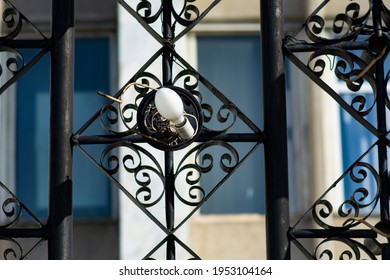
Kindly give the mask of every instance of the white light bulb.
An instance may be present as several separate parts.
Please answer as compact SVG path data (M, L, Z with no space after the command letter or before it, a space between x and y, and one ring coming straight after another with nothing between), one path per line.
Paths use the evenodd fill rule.
M164 87L157 90L154 101L157 109L160 114L165 118L174 124L176 130L180 138L184 140L187 140L192 138L194 134L194 129L190 123L184 115L184 106L182 100L178 94L173 90L169 88Z
M176 92L171 89L165 87L158 89L155 95L155 104L158 111L163 117L169 120L176 125L180 125L185 121L184 114L184 109L182 101L180 97Z

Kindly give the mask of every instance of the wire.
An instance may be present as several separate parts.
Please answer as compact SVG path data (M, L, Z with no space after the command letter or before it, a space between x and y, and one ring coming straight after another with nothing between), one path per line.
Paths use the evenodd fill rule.
M371 229L378 234L384 237L389 238L390 238L390 234L388 234L384 232L376 227L372 225L366 221L360 218L351 218L345 221L347 222L343 223L345 224L351 220L359 222L365 225Z
M102 96L118 103L122 103L122 101L121 100L114 97L103 92L99 91L97 91L97 95L98 94Z
M167 145L167 144L153 137L140 132L135 130L129 126L125 120L122 109L122 102L123 104L122 97L123 95L131 86L136 85L151 89L156 91L159 90L155 88L138 82L132 82L125 86L119 96L119 98L116 98L103 92L99 91L97 91L97 95L98 94L115 102L119 103L119 111L120 117L123 123L123 124L128 130L130 132L133 134L137 134L148 139Z
M116 98L103 92L99 91L97 92L98 94L111 100L121 104L122 102L122 96L131 86L136 85L151 89L156 91L159 90L155 88L138 82L132 82L125 86L118 98Z
M360 74L353 79L346 79L341 77L341 79L348 83L352 83L355 82L364 76L376 63L379 60L385 55L387 49L385 46L384 48L380 54L378 55L380 56L375 57Z

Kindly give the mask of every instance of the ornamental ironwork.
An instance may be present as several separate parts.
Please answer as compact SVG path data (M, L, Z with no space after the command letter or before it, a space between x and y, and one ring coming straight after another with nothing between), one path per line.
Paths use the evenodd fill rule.
M72 222L71 189L71 152L73 147L78 149L135 205L166 235L144 258L154 259L158 251L165 250L167 259L175 259L177 250L184 250L191 260L201 258L176 235L183 226L218 190L264 142L266 167L267 233L269 258L289 258L287 251L291 241L308 259L390 259L389 228L388 127L386 115L390 105L387 89L389 83L390 71L387 66L389 42L390 15L388 3L378 0L325 0L295 33L284 38L283 45L273 45L280 34L280 12L281 1L261 1L263 47L263 56L268 71L264 75L264 132L204 76L188 63L175 49L175 44L196 26L221 0L211 0L208 8L199 11L195 0L176 2L163 0L159 3L145 0L135 1L118 0L119 4L162 46L115 94L103 93L95 98L108 98L106 103L82 126L73 131L71 113L72 76L74 1L53 0L53 34L49 39L7 0L3 0L5 5L2 20L1 53L6 55L1 65L2 84L0 90L1 95L47 53L51 53L52 85L51 135L50 166L50 205L48 221L41 221L24 205L4 182L0 182L2 213L0 217L0 236L3 259L24 259L41 243L48 239L49 258L71 258L71 226ZM288 193L285 137L285 108L276 106L283 97L280 93L284 85L277 52L282 46L286 57L339 104L344 111L377 139L367 148L313 204L295 224L288 225ZM194 132L190 142L177 133L180 127L174 126L158 112L154 96L162 87L177 91ZM354 187L345 200L335 202L331 196L347 182ZM19 48L39 48L38 54L27 62ZM104 135L89 135L89 127L97 124L103 126L108 132ZM343 9L330 20L321 16L322 9L336 10L344 4ZM36 239L36 245L24 249L18 239L27 237ZM178 220L176 202L189 207L189 212ZM19 37L25 27L35 32L36 39L26 39ZM19 222L22 215L31 219L33 226L27 229L21 228ZM220 174L217 183L205 184L204 177ZM340 87L355 94L352 99L340 94ZM314 249L307 247L302 239L315 239ZM163 69L161 76L150 70L155 63ZM366 159L372 154L377 155L377 164L373 164ZM125 174L132 178L132 183L121 180L119 174ZM99 157L89 151L91 146L100 148ZM247 128L246 134L236 129L238 122ZM312 220L313 228L306 228L302 220ZM360 93L363 88L368 89L373 98ZM164 205L165 213L158 212L156 207ZM277 75L267 79L268 72ZM374 182L368 189L367 181ZM332 83L326 79L332 75Z
M291 240L308 259L389 259L389 190L388 163L389 133L387 113L389 106L388 86L390 74L388 52L390 45L390 17L389 4L384 1L375 0L355 1L328 1L323 1L296 32L286 37L283 44L285 56L323 90L337 102L344 111L376 138L375 142L371 144L315 202L297 222L291 226L290 235ZM335 193L345 191L343 186L347 183L352 186L342 201L334 201ZM324 18L322 10L339 11L330 18ZM304 244L303 240L309 238L314 241L314 250ZM313 222L313 228L307 228L303 220ZM374 163L368 160L371 155L378 160Z
M51 42L35 25L8 0L3 0L1 4L2 9L0 44L0 54L2 59L0 63L0 75L1 79L0 90L0 96L8 94L7 89L17 81L21 77L50 50ZM13 190L15 186L7 186L1 177L0 180L0 202L1 206L0 217L0 259L8 260L21 259L26 259L34 249L46 241L48 236L47 221L42 221L36 217L32 211L21 201L18 198ZM30 60L26 60L19 48L33 48L38 50L37 54ZM36 35L28 39L23 38L22 33L30 32ZM31 240L27 244L22 241L27 239Z
M223 184L261 144L264 133L233 103L205 77L187 62L175 49L175 44L199 23L220 0L210 1L209 7L202 11L195 6L196 1L182 1L177 6L165 0L160 3L149 1L128 1L118 0L119 4L144 27L145 31L151 35L161 47L117 93L113 94L99 93L107 99L107 104L73 135L74 145L104 173L111 179L116 187L150 219L167 235L144 259L155 259L155 253L166 246L166 259L176 259L176 249L185 250L191 259L201 259L196 253L177 237L176 233ZM182 100L186 112L195 132L191 141L185 141L177 137L166 125L167 121L159 116L154 101L154 97L159 88L168 88L177 92ZM106 135L88 135L88 128L98 121L107 131ZM96 158L88 152L88 145L98 145L102 147L101 158ZM186 205L189 209L186 215L178 217L175 203ZM208 184L204 178L212 174L221 174L217 184ZM235 130L238 121L246 125L248 133L242 133ZM160 64L163 70L161 76L153 73L150 66ZM129 174L133 178L129 183L119 179L119 174ZM165 210L165 221L161 221L161 213L156 213L156 205ZM244 143L251 147L243 153L238 147ZM155 23L161 21L161 27L154 29ZM180 24L182 32L174 34Z
M201 258L175 234L223 184L263 142L264 134L247 116L205 77L176 52L175 44L196 26L221 0L210 1L207 8L200 10L196 5L196 0L189 0L174 4L172 0L154 1L117 1L162 47L113 95L99 92L103 97L96 95L96 98L108 98L105 106L101 108L82 126L73 133L72 120L74 21L74 1L52 0L52 33L50 37L42 32L8 0L4 0L0 41L2 58L0 72L2 79L0 94L8 94L7 89L12 85L46 54L51 54L51 89L49 173L49 216L47 221L40 221L3 182L0 183L2 214L0 218L0 239L4 259L23 259L44 241L48 241L48 259L72 259L72 174L72 150L75 146L103 172L123 194L143 212L166 236L144 259L153 259L157 251L166 249L166 259L175 259L177 249L186 251L191 259ZM176 92L183 103L186 118L193 131L189 141L180 133L181 125L172 126L170 120L159 114L154 97L161 88L168 88ZM176 210L175 201L189 207L189 212L179 220L175 219ZM106 135L89 135L89 128L97 123L106 130ZM28 62L19 49L32 48L39 50ZM36 238L37 242L29 248L24 248L17 238ZM213 175L217 170L220 177L215 184L207 185L204 177ZM160 64L163 70L161 77L150 70L152 64ZM30 219L29 228L18 227L22 215ZM133 177L132 184L119 180L119 173ZM154 207L162 203L165 209L164 220ZM90 145L101 148L100 157L89 151ZM26 27L35 38L26 38L22 36ZM247 132L241 133L243 123ZM235 130L238 122L241 129Z

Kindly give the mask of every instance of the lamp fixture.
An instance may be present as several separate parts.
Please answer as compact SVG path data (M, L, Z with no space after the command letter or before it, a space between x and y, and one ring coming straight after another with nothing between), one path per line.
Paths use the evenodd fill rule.
M178 135L182 140L186 140L191 139L194 135L195 131L185 115L184 106L182 100L178 94L174 90L164 87L157 90L154 100L157 110L163 118L169 120L172 124Z
M122 107L122 96L131 85L136 85L151 89L142 100L139 105L137 111L137 118L138 132L149 144L156 148L163 150L176 150L184 148L193 142L201 132L203 121L201 106L195 97L189 92L181 88L174 86L165 86L158 88L153 88L147 85L134 82L126 86L119 97L119 99L101 92L99 94L116 102ZM122 108L120 108L121 118L126 126L123 115Z

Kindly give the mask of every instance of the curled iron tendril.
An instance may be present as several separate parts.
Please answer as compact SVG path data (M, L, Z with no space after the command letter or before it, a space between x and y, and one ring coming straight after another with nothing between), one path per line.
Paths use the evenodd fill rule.
M20 217L22 212L22 208L19 201L15 198L12 197L5 200L4 201L2 205L2 210L4 215L4 219L1 220L0 224L0 228L6 228L10 226L16 222Z
M197 0L184 0L179 12L177 12L175 6L172 11L172 15L176 21L183 26L188 26L197 19L200 15L200 11L195 5L191 4ZM136 11L138 14L146 23L151 24L157 21L161 15L163 10L163 5L160 5L154 12L153 6L151 2L147 0L140 0L136 7Z
M337 14L333 20L332 28L331 26L330 30L332 31L330 35L325 35L324 31L326 28L326 23L325 19L317 14L315 14L309 17L305 24L305 31L307 36L312 42L317 43L335 43L343 41L348 41L356 39L358 35L363 32L371 10L368 10L364 13L362 13L360 3L352 2L347 5L344 13Z
M235 107L228 104L222 104L217 112L215 113L212 106L209 104L201 104L203 110L204 124L205 122L204 128L206 131L213 132L223 133L228 131L235 124L237 117L237 111ZM214 127L217 125L207 125L213 123L211 122L216 120L219 125L225 125L221 128L217 129Z
M202 102L202 94L198 91L199 81L199 75L200 74L195 71L188 69L187 69L178 73L173 81L173 84L177 86L181 86L186 90L196 97L197 97L200 103ZM182 81L182 85L178 83Z
M188 26L198 19L200 15L200 11L199 10L195 5L189 3L193 3L197 1L195 0L185 0L183 3L183 7L179 13L178 14L174 8L173 11L173 16L177 22L183 26Z
M359 76L368 66L366 62L356 55L338 48L325 48L313 53L309 58L308 63L308 67L315 73L317 77L322 77L327 69L327 63L330 64L329 70L333 70L336 77L344 82L349 90L355 92L359 92L365 80L371 86L374 97L374 100L372 104L368 104L365 95L358 95L353 98L350 105L354 110L362 116L368 115L374 109L377 93L375 80L371 72L367 71L360 78ZM333 59L334 64L331 63Z
M352 181L360 186L355 189L350 196L350 198L346 200L340 205L338 213L341 218L349 217L352 215L355 217L359 216L361 209L365 209L371 207L370 213L372 212L379 198L380 187L379 186L379 176L376 170L370 164L363 162L357 162L350 171L350 177ZM370 191L363 184L368 181L370 177L375 179L375 192L370 200ZM349 224L350 227L356 224Z
M214 157L212 151L208 152L207 150L213 147L220 147L226 150L228 152L223 152L220 156L219 165L222 171L229 173L235 168L239 161L239 156L237 151L234 147L229 144L225 142L219 141L211 141L202 145L198 150L196 154L196 163L200 168L203 173L207 173L212 170L214 161Z
M162 12L162 4L159 8L153 15L152 12L152 5L150 2L150 1L145 0L141 0L137 5L136 10L143 20L149 24L156 22Z
M4 24L6 35L0 37L2 39L13 39L17 37L21 31L23 26L22 16L21 15L18 10L12 7L8 8L7 8L3 11L2 18Z
M135 191L135 196L142 205L146 207L151 207L157 204L161 199L164 193L163 183L164 179L163 172L159 163L151 153L145 149L141 147L125 141L121 141L108 146L101 155L100 164L106 172L112 176L116 175L121 169L133 175L134 180L138 187Z
M358 217L362 209L369 209L365 215L366 218L371 214L375 207L379 198L379 176L374 168L366 162L357 162L351 169L349 173L352 182L359 185L352 193L349 199L344 200L338 207L337 215L342 218L353 217ZM327 219L334 216L334 207L330 201L323 198L316 202L312 210L313 219L316 223L318 225L326 229L339 227L341 226L335 226L331 225L332 219ZM370 196L370 191L363 184L369 180L369 178L374 178L376 183L375 193ZM348 228L355 226L357 222L344 224L340 227Z
M208 132L223 133L227 132L235 123L237 118L237 111L235 107L231 104L221 104L217 112L214 111L213 106L209 104L204 102L202 94L198 89L199 85L199 79L200 75L195 71L187 69L182 71L178 73L174 80L174 84L179 84L177 83L182 82L181 86L195 96L201 104L201 106L203 113L203 129Z
M184 156L179 164L175 174L175 192L180 201L189 206L197 206L203 199L206 195L206 190L201 185L201 179L203 174L211 172L215 168L214 165L215 158L219 157L219 168L228 175L232 172L239 162L239 156L237 150L228 143L220 141L211 141L197 146L192 149Z
M0 46L0 53L5 55L6 58L4 63L5 63L6 68L10 73L14 75L16 74L24 67L25 63L24 59L21 53L17 50L9 47L4 46ZM4 71L4 67L0 64L0 76L2 75ZM0 62L3 63L3 61Z
M2 248L3 254L3 259L6 260L18 260L22 259L23 255L23 251L22 248L18 242L17 242L13 239L5 237L0 237L0 243Z
M338 238L329 238L324 240L317 245L314 251L314 255L315 259L333 260L337 259L338 260L360 260L367 257L374 260L376 259L375 255L365 246L357 241L345 238ZM340 248L345 248L340 251L338 250L336 255L329 247Z

